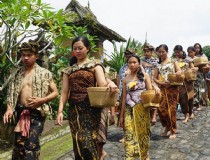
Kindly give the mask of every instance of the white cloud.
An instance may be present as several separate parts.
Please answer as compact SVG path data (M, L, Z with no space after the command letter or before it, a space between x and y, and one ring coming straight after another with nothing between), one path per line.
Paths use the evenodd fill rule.
M90 6L91 9L101 23L114 30L127 39L131 36L132 37L141 42L144 42L145 38L145 34L147 31L148 38L148 42L156 46L162 43L168 44L171 53L176 44L181 44L185 49L189 46L197 42L201 43L202 46L209 45L210 43L210 23L209 19L210 15L210 0L204 0L201 1L197 0L149 0L145 1L141 0L96 0L89 0ZM65 8L70 2L70 0L64 0L60 1L50 0L43 0L43 2L49 3L56 9ZM112 45L106 43L104 45L108 52L112 52ZM87 6L88 0L78 0L81 5Z

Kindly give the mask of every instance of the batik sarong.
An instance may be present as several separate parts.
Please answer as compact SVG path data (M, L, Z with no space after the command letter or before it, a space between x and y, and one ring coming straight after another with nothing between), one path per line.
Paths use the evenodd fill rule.
M188 114L191 115L193 110L193 101L195 93L194 92L194 84L193 84L194 82L193 81L189 82L188 82L185 80L183 85L179 87L179 101L183 115L184 114L190 113Z
M29 137L22 136L22 133L20 132L15 132L15 140L14 147L12 155L12 160L37 160L39 159L40 151L40 146L39 139L43 130L45 119L46 118L41 115L41 112L35 109L30 109L30 122ZM20 107L18 104L16 108L17 114L17 121L19 120L21 113L25 108L26 107Z
M144 160L147 158L148 154L149 145L150 137L150 110L149 108L145 108L139 103L132 107L128 105L125 108L125 119L124 132L125 144L124 142L125 148L125 159L128 160L133 160L136 158L141 158L139 159Z
M177 128L176 121L176 114L178 101L179 95L179 90L177 86L172 86L166 89L164 88L161 88L161 93L162 97L161 101L160 106L158 109L158 112L162 126L167 128L170 132L170 130L174 132L175 133Z

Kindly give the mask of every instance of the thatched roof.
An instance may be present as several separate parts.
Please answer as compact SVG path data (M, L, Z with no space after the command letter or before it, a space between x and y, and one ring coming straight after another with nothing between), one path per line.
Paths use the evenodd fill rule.
M93 33L110 41L114 40L120 42L126 42L126 39L125 39L117 33L99 22L97 19L97 18L92 12L89 7L84 7L76 0L71 0L71 1L67 7L66 8L64 12L65 15L68 15L68 19L67 23L69 24L73 24L77 26L82 26L87 25L89 30Z

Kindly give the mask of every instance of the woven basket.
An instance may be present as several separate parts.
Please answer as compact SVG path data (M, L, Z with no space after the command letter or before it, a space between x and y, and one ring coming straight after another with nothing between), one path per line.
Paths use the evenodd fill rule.
M119 89L117 91L114 96L110 97L110 92L109 88L105 87L88 87L87 89L88 95L90 102L91 106L94 107L101 108L105 108L114 107L116 105L118 97Z
M204 74L208 73L210 69L210 68L205 66L201 68L203 69L202 70Z
M190 81L195 81L197 78L197 74L190 69L186 69L188 70L185 70L184 75L185 75L185 79L189 82Z
M171 85L183 85L184 78L185 78L184 74L180 75L182 76L178 76L175 74L168 74L168 80Z
M194 66L197 66L195 67L199 66L203 66L207 64L208 64L208 58L206 57L197 57L199 58L196 58L192 61L194 62Z
M157 96L155 92L155 90L148 90L144 91L141 93L141 97L142 101L144 107L157 107L161 106L159 104L161 100L161 95Z

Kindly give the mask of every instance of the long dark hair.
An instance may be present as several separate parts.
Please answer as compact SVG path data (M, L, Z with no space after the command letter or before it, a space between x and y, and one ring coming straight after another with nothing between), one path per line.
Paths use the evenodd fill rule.
M157 46L158 52L160 48L164 48L164 50L168 52L168 46L166 44L162 44L158 46L158 48ZM157 63L161 64L162 62L161 58L159 56L159 62Z
M181 51L182 53L182 59L185 59L187 55L186 55L185 51L184 51L182 46L180 45L176 45L174 48L174 52L177 51Z
M137 78L141 81L145 80L144 79L144 75L142 71L141 67L139 67L137 73ZM133 57L136 58L140 65L140 59L138 55L133 54L128 57L128 62L129 60L129 59Z
M199 54L202 55L203 55L202 48L201 44L197 43L195 43L194 46L195 49L197 45L200 47L200 51Z
M80 37L76 37L72 42L72 47L71 45L73 51L73 46L76 42L80 41L83 42L84 46L89 49L90 52L90 43L87 37L79 36ZM77 63L77 59L74 55L70 60L70 66L71 66L76 63Z

